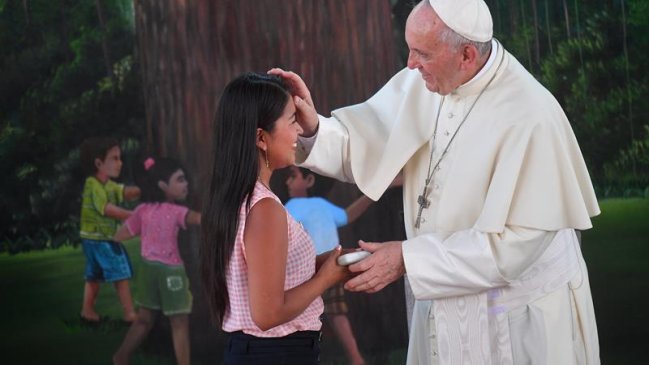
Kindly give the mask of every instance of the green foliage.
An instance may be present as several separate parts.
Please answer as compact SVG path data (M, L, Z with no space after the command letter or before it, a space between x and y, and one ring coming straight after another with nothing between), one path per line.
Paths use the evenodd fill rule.
M632 137L639 135L648 124L646 118L649 113L649 105L644 101L649 91L649 72L647 55L637 52L636 48L645 49L649 44L640 44L643 38L631 39L629 72L632 77L627 81L621 28L622 20L603 9L587 18L580 37L562 41L554 54L546 57L542 65L542 81L558 98L570 120L601 196L619 195L629 195L632 189L641 189L647 180L634 169L612 173L616 159L626 158L624 165L629 167L637 163L638 154L620 152L630 149L635 142ZM645 24L629 30L633 35L649 30Z
M56 247L66 243L76 243L78 235L78 215L83 178L78 167L78 145L87 137L98 135L114 136L122 140L142 141L144 112L139 74L133 57L134 41L132 4L128 0L82 1L53 1L2 2L0 8L0 156L3 162L0 166L0 202L3 208L0 212L0 250L14 252L32 248ZM101 4L104 24L100 24L96 4Z
M649 198L649 125L645 125L644 135L643 139L634 140L629 147L619 152L616 159L604 165L604 172L606 184L606 190L602 192L604 196L622 196L626 197L635 196L641 196L645 198Z

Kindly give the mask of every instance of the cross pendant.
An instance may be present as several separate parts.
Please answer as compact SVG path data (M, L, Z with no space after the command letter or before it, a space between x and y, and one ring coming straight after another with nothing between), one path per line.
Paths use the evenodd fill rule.
M423 210L424 209L428 208L430 204L430 202L426 197L427 187L424 187L422 194L418 196L418 198L417 203L418 201L419 207L418 212L415 224L415 228L420 229L421 217Z

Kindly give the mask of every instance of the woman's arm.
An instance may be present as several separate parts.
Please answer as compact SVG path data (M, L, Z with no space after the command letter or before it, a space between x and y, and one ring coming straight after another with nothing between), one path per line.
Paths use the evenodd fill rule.
M292 320L300 314L325 290L337 282L348 277L348 268L339 266L334 262L339 255L339 251L329 255L326 261L311 279L296 287L289 290L284 290L288 244L288 233L286 213L283 207L273 199L263 199L252 207L248 215L244 235L244 240L246 244L246 257L248 265L248 286L252 319L260 329L267 330Z
M337 256L342 255L360 250L360 248L335 248L329 251L325 252L324 252L316 256L316 271L319 271L323 264L328 260L330 255L335 255Z
M325 263L329 256L333 251L327 251L316 256L316 270L317 272L324 263Z

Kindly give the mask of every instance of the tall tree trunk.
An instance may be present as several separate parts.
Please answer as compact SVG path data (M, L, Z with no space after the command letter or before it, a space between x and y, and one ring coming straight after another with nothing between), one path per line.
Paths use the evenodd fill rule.
M359 102L370 96L394 74L396 57L393 46L390 3L384 0L349 1L345 0L298 0L290 1L262 0L193 0L135 0L137 45L145 99L149 153L176 157L183 161L194 182L194 191L201 192L205 188L211 150L211 123L218 99L226 83L244 71L264 72L277 66L298 72L310 86L318 111L326 115L334 108ZM371 353L379 353L388 349L405 347L406 338L403 287L401 282L374 296L371 301L363 294L348 294L352 321L361 350ZM400 199L382 200L366 213L367 217L382 218L383 224L354 224L356 239L380 235L389 239L403 237L402 206ZM222 336L208 325L206 308L200 290L194 290L195 303L192 324L192 342L198 353L220 356ZM194 289L200 288L196 266L196 253L194 249L184 253ZM354 186L343 185L337 196L341 199L359 194ZM189 199L194 208L200 208L199 192ZM285 187L281 179L271 181L273 189ZM197 242L197 230L182 239ZM345 245L355 245L355 240L344 240Z
M581 38L580 19L579 2L579 0L574 0L575 19L576 33L578 41L578 46L580 63L582 70L584 69L584 65L583 54Z
M531 0L533 18L534 32L534 36L535 40L534 43L535 49L534 60L538 68L540 65L540 57L541 59L540 51L539 28L538 16L537 7L537 0Z
M64 0L59 0L59 9L60 21L59 23L62 42L61 42L64 48L66 62L72 60L72 53L69 46L66 10Z
M495 0L495 11L494 13L495 27L494 31L497 31L498 35L503 33L502 24L502 18L501 1L499 0Z
M519 0L509 0L509 15L510 19L509 23L510 25L509 30L509 34L514 35L521 31L520 20L520 11L519 7L520 3Z
M23 11L24 13L26 26L29 27L31 23L29 7L29 0L22 0Z
M580 64L580 70L584 78L586 78L584 58L583 57L583 49L581 36L580 21L580 14L578 2L580 0L574 0L575 22L577 40L578 48L578 52ZM583 95L587 95L589 87L588 84L588 79L585 80L584 87L585 89Z
M562 0L562 3L564 12L564 16L566 31L566 35L567 39L571 39L570 19L569 15L569 11L568 7L567 0Z
M633 143L635 139L633 115L630 72L628 48L627 29L626 9L625 0L621 0L622 25L623 37L623 49L625 64L625 68L626 88L627 94L628 118L630 137L630 143ZM634 154L631 155L632 167L632 172L634 177L637 177L636 164L636 158Z
M528 62L528 68L530 72L534 72L533 64L532 61L533 61L532 54L530 46L530 41L528 32L526 16L524 0L520 0L520 11L522 26L525 42L526 51Z
M106 39L108 35L104 17L103 10L102 0L95 0L95 4L100 27L102 35L101 38L101 44L103 56L106 72L108 77L113 77L111 57L110 58L109 50Z
M549 2L549 0L545 0L544 2L545 10L545 21L548 43L549 51L552 56L554 54L553 49L552 34L552 30L550 24Z

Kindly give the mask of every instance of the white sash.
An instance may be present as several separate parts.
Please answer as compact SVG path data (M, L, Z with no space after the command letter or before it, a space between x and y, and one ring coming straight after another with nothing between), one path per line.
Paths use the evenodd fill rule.
M511 344L507 322L507 312L520 306L528 304L566 285L579 269L578 241L574 229L564 229L557 232L556 236L538 260L507 286L490 290L482 293L434 300L433 304L440 364L446 365L467 364L502 365L513 364ZM490 331L490 328L498 328L498 331Z

